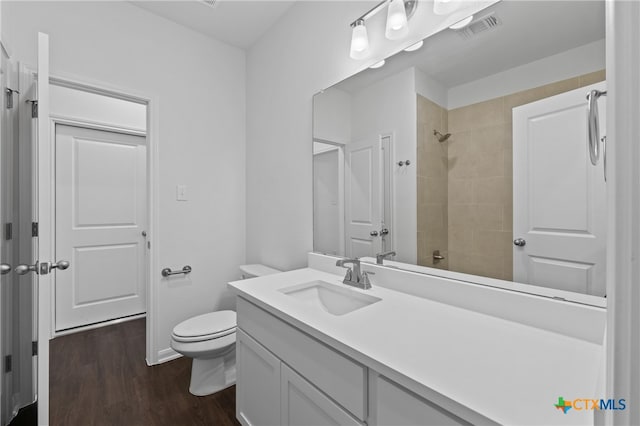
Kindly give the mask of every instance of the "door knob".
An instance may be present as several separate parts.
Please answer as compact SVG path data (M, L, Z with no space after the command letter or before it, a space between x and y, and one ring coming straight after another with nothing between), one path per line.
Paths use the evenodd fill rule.
M374 231L376 230L370 232L370 236L374 237L378 236L378 231Z
M5 263L1 263L0 266L0 273L1 275L5 275L9 273L12 269L11 265Z
M24 275L30 272L37 272L38 267L38 263L37 261L34 265L30 265L22 264L18 265L15 269L16 274L20 275Z
M143 230L141 233L142 236L145 237L147 236L147 232Z
M56 263L44 262L37 262L33 265L29 265L23 264L19 265L15 268L15 272L19 275L24 275L30 272L35 272L40 275L46 275L53 269L66 270L71 264L67 261L62 260Z
M521 247L525 246L526 245L526 241L525 240L521 238L518 238L513 241L514 245Z
M51 269L56 269L56 268L60 270L66 270L70 265L71 264L67 261L62 260L55 263L51 264Z
M380 232L381 237L382 236L386 236L385 235L389 234L389 230L387 228L383 228Z

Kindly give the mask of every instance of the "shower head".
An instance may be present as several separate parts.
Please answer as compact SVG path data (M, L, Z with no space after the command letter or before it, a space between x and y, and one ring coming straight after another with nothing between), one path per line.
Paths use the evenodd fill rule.
M442 143L448 140L451 135L452 134L448 133L444 135L436 130L434 128L434 132L433 134L437 137L438 141Z

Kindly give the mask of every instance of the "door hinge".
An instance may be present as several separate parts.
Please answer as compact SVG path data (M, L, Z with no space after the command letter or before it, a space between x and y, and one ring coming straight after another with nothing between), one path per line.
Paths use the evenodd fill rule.
M19 94L18 90L14 90L9 88L5 88L6 102L6 108L8 109L12 109L14 105L13 98L14 93Z
M12 240L12 223L6 223L5 226L4 235L5 233L5 240L7 241Z
M7 373L11 372L12 370L12 356L10 355L6 355L5 358L4 372Z
M31 103L31 112L32 118L37 118L38 116L38 100L27 100L28 103Z
M33 341L32 344L32 356L37 356L38 354L38 343L37 341Z
M38 237L39 233L39 226L38 222L32 222L32 237Z

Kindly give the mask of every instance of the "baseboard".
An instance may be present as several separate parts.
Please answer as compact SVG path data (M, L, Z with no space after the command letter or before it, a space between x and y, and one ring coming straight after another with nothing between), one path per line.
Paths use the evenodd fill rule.
M173 360L178 358L182 356L182 355L178 353L174 350L171 348L167 348L165 349L159 350L157 354L158 364L159 364Z

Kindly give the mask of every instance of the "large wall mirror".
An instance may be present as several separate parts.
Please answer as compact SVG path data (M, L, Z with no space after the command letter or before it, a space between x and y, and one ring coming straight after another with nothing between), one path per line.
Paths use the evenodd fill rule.
M376 254L395 251L384 260L385 264L432 274L460 273L492 279L484 281L524 283L542 289L605 297L606 238L606 205L605 158L594 167L589 160L587 136L587 94L594 89L605 91L605 6L603 1L501 1L476 14L468 25L460 29L446 29L426 39L420 50L398 52L380 68L366 69L314 96L313 156L314 174L314 251L375 261ZM606 142L605 99L599 100L600 145Z

